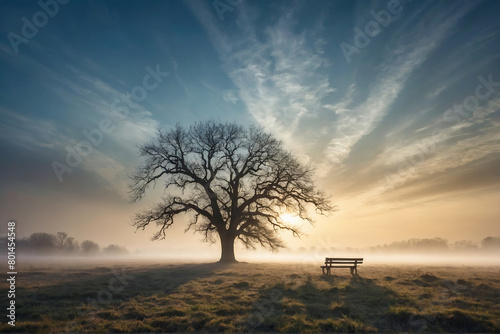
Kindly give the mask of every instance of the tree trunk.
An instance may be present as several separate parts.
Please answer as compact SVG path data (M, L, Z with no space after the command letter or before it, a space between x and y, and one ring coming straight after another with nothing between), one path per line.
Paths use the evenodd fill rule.
M235 258L234 249L234 247L235 237L233 237L226 232L227 233L219 233L220 238L221 242L221 257L219 261L221 263L233 263L237 262Z

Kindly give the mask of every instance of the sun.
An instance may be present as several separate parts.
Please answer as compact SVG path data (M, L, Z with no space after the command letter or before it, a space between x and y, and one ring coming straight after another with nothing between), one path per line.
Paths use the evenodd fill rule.
M299 216L290 214L291 213L284 213L280 215L280 219L285 223L291 225L301 225L302 221L302 220Z

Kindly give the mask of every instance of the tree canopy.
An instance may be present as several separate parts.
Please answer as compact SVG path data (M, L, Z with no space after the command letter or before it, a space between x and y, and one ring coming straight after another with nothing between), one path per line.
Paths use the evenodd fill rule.
M252 126L247 128L237 124L206 121L197 123L187 128L178 125L169 131L159 130L154 140L140 147L140 154L144 160L132 176L131 193L132 202L140 200L148 188L160 181L164 181L165 197L151 209L137 214L131 223L142 230L152 222L159 227L152 239L162 239L178 214L193 213L186 230L193 229L204 234L204 241L215 242L219 237L222 247L221 262L234 261L234 241L239 240L248 248L254 248L259 245L273 251L285 245L277 233L281 230L289 231L296 237L302 233L297 226L287 223L281 215L285 212L313 223L308 210L309 206L321 214L331 212L333 208L325 194L315 188L313 180L314 167L301 163L288 151L284 149L283 143L260 127Z

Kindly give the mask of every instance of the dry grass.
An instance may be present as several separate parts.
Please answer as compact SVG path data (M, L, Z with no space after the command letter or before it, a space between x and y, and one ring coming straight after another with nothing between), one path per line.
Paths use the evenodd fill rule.
M226 266L215 264L136 264L124 262L120 264L78 265L51 266L31 264L19 267L16 298L17 310L17 326L13 328L2 322L0 331L43 332L176 332L194 331L217 332L257 331L302 332L415 332L423 330L434 332L500 332L500 267L432 267L364 265L359 268L360 277L352 278L348 269L337 269L331 277L322 276L319 266L286 264L238 264ZM127 276L120 277L123 269ZM5 295L1 305L6 305ZM118 280L114 273L120 273Z

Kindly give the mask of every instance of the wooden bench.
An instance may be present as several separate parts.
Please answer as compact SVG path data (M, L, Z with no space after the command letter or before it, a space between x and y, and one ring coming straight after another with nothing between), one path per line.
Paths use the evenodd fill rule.
M325 265L321 266L322 272L323 274L330 275L331 273L331 268L350 268L351 274L354 275L358 275L357 270L357 268L358 264L362 264L363 262L363 258L326 258L325 261Z

